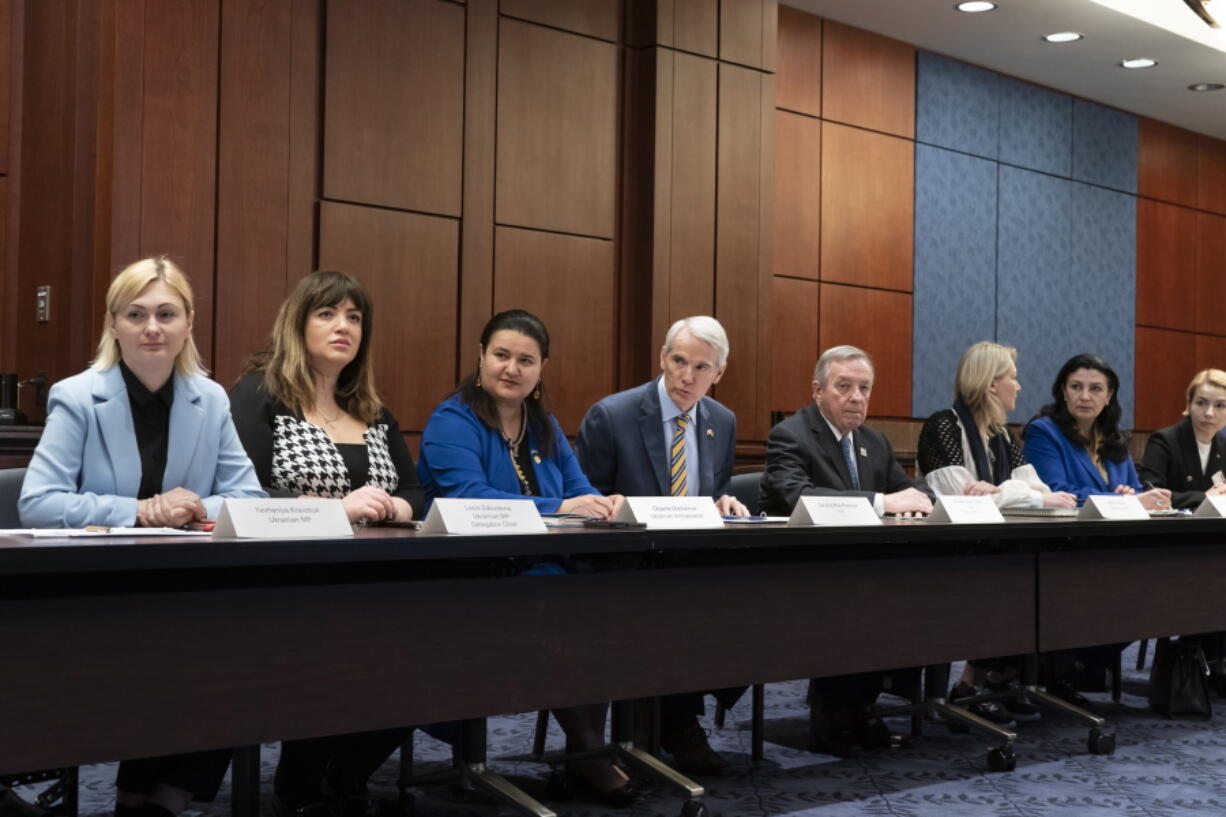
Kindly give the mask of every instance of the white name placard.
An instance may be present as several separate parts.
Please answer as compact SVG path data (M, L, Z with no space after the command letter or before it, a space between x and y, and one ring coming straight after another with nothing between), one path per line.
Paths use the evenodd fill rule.
M507 499L503 500L485 499L436 498L419 532L426 534L483 534L544 533L546 528L534 502L528 499Z
M1218 495L1206 496L1193 514L1197 517L1217 518L1226 517L1226 496Z
M348 537L354 534L341 500L332 498L245 498L225 500L214 528L214 537L263 538L303 538Z
M650 529L699 529L722 528L724 524L712 498L703 496L688 496L684 497L626 497L615 521L643 523Z
M1088 497L1077 518L1084 519L1133 520L1147 520L1151 517L1135 496L1120 494L1118 495L1092 495Z
M975 523L1003 523L1004 519L991 496L953 496L939 496L928 521L938 523L968 524Z
M866 497L858 496L841 497L835 496L801 496L788 520L788 526L811 526L815 525L848 526L878 525L882 524L871 503Z

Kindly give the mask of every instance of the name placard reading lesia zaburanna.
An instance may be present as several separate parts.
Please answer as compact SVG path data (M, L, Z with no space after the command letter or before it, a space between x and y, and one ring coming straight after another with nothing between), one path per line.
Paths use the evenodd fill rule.
M214 529L214 537L263 538L330 538L352 536L353 532L341 500L328 498L251 498L247 499L225 499Z
M527 499L475 499L441 498L434 501L420 530L424 534L458 534L475 535L525 533L545 533L546 528L534 502Z

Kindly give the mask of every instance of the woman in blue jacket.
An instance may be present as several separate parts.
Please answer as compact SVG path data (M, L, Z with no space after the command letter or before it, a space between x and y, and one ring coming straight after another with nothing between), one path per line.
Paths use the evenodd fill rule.
M1132 459L1128 452L1126 437L1119 427L1121 410L1118 399L1119 376L1100 357L1079 353L1061 367L1052 387L1053 402L1043 407L1037 417L1029 422L1023 432L1025 455L1052 491L1063 491L1076 495L1079 504L1083 504L1088 496L1106 494L1135 494L1145 508L1154 510L1170 508L1170 491L1162 488L1145 489L1140 482ZM1076 691L1073 682L1079 667L1101 672L1111 665L1127 644L1110 644L1094 647L1046 654L1048 690L1084 708L1089 702Z
M78 528L88 525L174 527L216 516L225 497L266 497L236 433L224 389L206 377L190 333L194 314L191 288L181 271L167 258L146 258L127 267L112 281L106 297L106 324L91 368L56 384L50 391L46 426L27 471L18 508L26 526ZM169 817L182 811L191 799L213 800L229 762L230 749L120 762L118 771L116 817Z
M423 432L417 471L429 505L436 498L532 499L541 513L581 513L600 519L612 518L620 507L622 496L603 496L589 483L556 419L550 414L541 374L549 358L549 333L539 318L523 310L508 310L495 315L482 330L477 370L463 379L455 392L435 409ZM592 757L570 764L576 782L597 800L613 806L629 806L638 796L624 772L605 757ZM567 751L590 751L604 745L605 703L553 710L567 736ZM537 565L531 573L561 572L557 565Z
M1080 505L1088 496L1106 494L1135 494L1143 506L1150 510L1170 508L1170 491L1160 488L1146 489L1140 482L1127 446L1127 438L1119 427L1121 412L1118 396L1119 377L1100 357L1080 353L1067 361L1060 370L1052 387L1053 402L1043 407L1023 430L1026 457L1052 491L1063 491L1076 495Z

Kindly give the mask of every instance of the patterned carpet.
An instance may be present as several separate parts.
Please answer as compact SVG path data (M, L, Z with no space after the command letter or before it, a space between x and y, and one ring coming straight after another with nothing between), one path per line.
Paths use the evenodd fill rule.
M1226 814L1226 700L1210 723L1170 722L1149 711L1145 698L1147 674L1134 672L1136 644L1124 654L1125 696L1118 706L1104 693L1092 694L1096 713L1108 718L1117 736L1117 752L1110 757L1086 754L1086 727L1051 717L1021 724L1014 773L992 773L985 770L986 742L969 735L953 735L942 724L930 724L914 749L870 753L845 761L806 752L807 718L803 682L772 684L766 688L766 759L756 767L749 764L748 695L731 714L724 729L711 731L711 743L736 764L736 776L700 780L708 787L707 808L720 817L748 817L880 815L896 817L1076 817L1080 815L1124 815L1142 817ZM534 714L490 719L490 766L543 798L546 767L521 759L530 747ZM577 803L553 803L559 814L580 817L677 817L681 800L657 786L632 809L620 811ZM508 808L460 800L445 785L416 791L417 815L497 817L514 813ZM112 807L113 763L82 769L81 815L107 815ZM445 765L449 748L419 734L415 749L417 771ZM394 756L371 783L378 794L394 798L397 762ZM188 816L229 817L230 807L228 782L217 801ZM267 745L262 752L263 793L268 795L277 755L276 745ZM561 735L553 725L549 746L561 748ZM272 817L267 795L262 800L263 814ZM892 724L898 732L908 729L907 720Z

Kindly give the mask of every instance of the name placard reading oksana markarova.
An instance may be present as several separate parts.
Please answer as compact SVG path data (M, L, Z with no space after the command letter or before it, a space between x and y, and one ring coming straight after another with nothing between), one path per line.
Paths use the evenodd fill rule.
M320 498L254 498L250 499L225 499L214 529L214 537L263 538L316 538L353 536L353 531L340 499Z
M543 533L547 530L534 502L527 499L476 499L440 498L435 499L420 530L424 534L484 534Z

